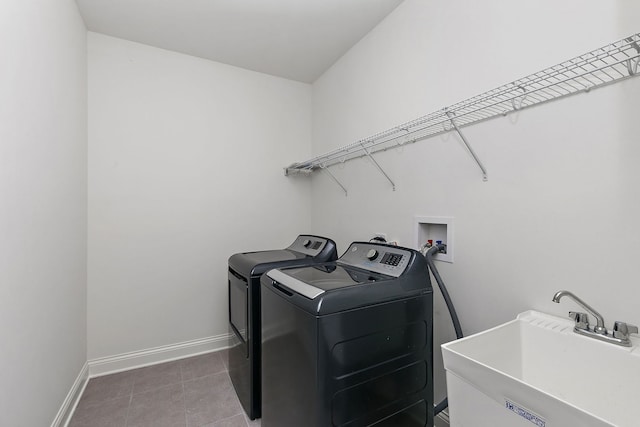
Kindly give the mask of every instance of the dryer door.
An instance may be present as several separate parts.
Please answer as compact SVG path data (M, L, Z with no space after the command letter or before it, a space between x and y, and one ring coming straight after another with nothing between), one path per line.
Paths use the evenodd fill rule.
M229 289L229 321L231 328L245 350L245 357L248 357L247 339L248 333L247 329L248 325L248 280L230 268L229 267L228 279Z

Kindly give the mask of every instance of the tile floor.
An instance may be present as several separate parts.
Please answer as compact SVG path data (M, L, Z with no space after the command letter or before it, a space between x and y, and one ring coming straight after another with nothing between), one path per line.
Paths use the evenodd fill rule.
M260 426L260 420L250 421L246 416L238 400L227 372L227 359L225 350L203 355L91 379L86 388L68 427L253 427Z
M260 420L249 421L240 405L227 372L227 354L221 351L91 379L87 385L68 427L260 427ZM449 425L436 418L435 427Z

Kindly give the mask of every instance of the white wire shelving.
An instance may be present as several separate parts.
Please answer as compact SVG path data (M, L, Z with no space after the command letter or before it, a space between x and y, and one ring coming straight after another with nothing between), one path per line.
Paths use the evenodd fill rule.
M460 128L527 108L575 94L588 92L593 89L611 84L640 75L640 32L546 69L400 125L305 161L291 164L285 168L285 176L300 173L309 173L319 170L325 171L343 190L347 195L347 190L328 169L331 166L364 156L369 157L372 162L391 184L395 191L395 184L373 157L374 153L452 131L458 134L481 170L484 180L487 181L487 171L460 130Z

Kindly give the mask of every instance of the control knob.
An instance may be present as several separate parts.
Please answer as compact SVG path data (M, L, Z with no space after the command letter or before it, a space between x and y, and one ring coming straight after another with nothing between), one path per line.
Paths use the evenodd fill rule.
M366 257L370 260L375 260L377 257L379 253L378 252L376 249L371 249L367 252Z
M307 248L311 245L311 240L309 239L305 239L303 242L303 246Z

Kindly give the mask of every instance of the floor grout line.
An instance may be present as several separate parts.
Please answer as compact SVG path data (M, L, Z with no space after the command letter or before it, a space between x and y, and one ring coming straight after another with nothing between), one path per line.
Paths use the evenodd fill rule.
M185 423L185 427L188 427L188 419L186 405L186 396L184 380L183 365L182 363L179 364L180 370L181 381L182 389L182 399L184 414Z
M128 427L127 426L129 422L129 416L132 404L133 396L133 386L132 384L131 392L129 398L129 403L127 407L127 411L125 417L124 427Z

